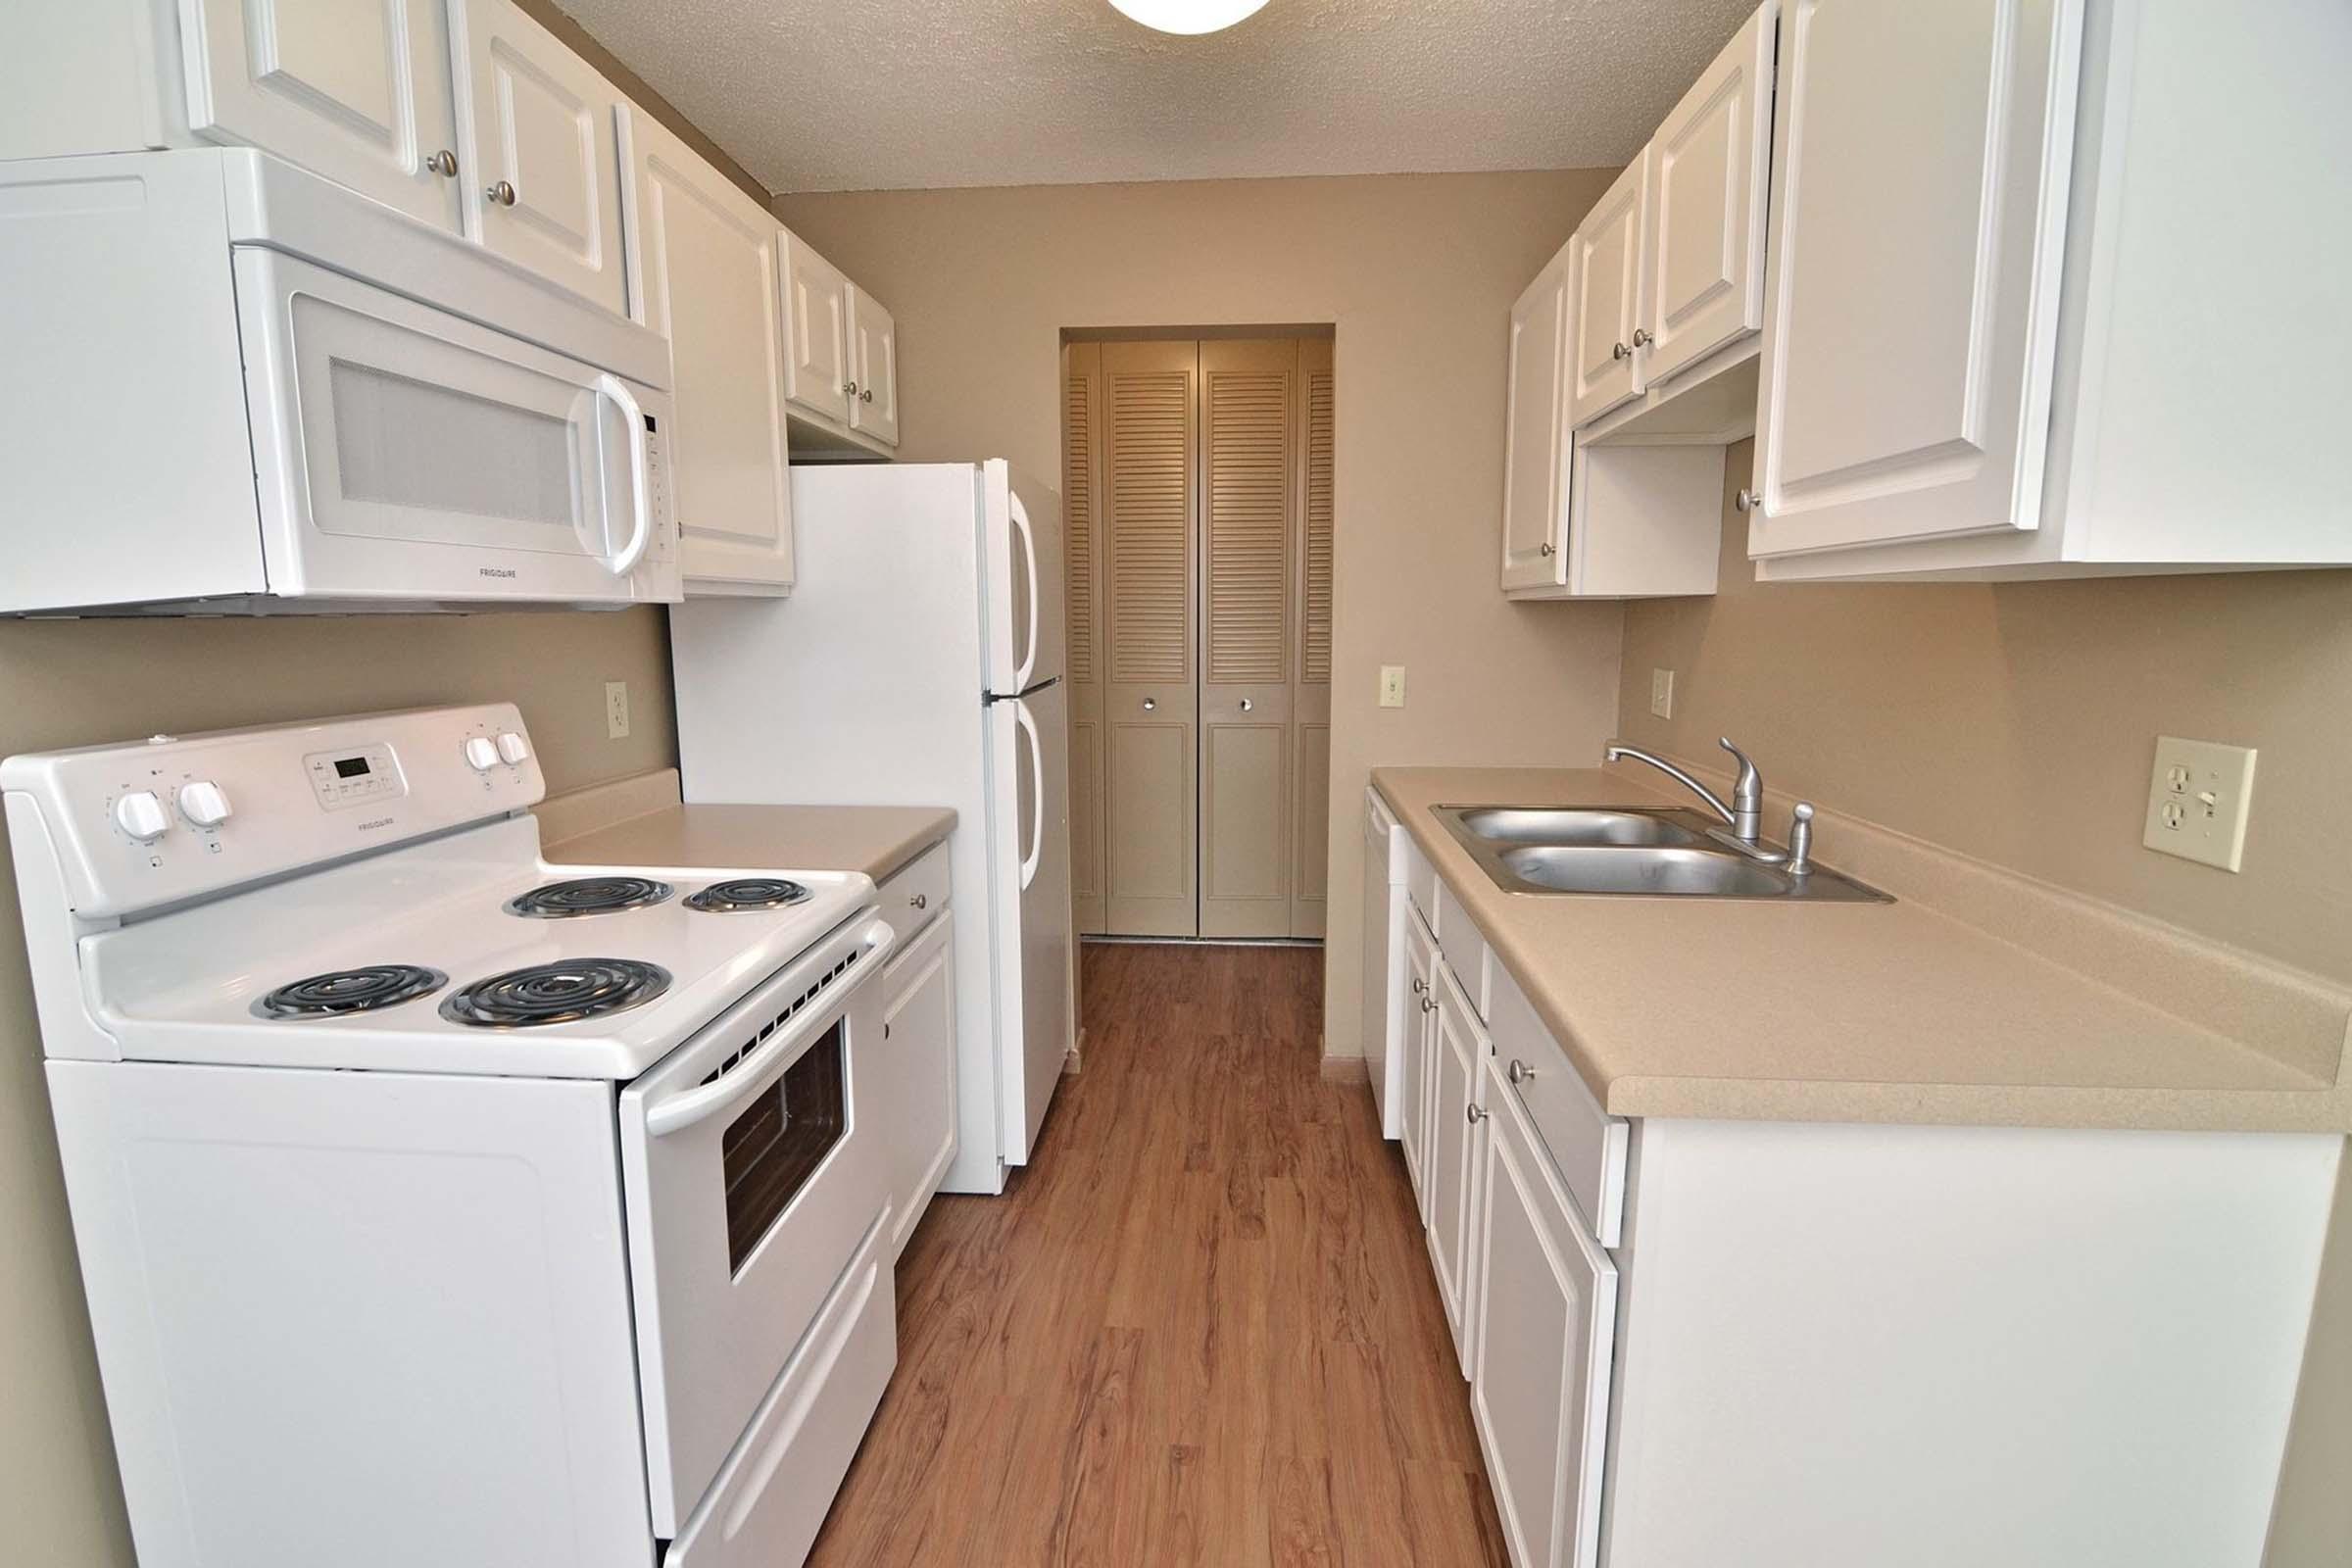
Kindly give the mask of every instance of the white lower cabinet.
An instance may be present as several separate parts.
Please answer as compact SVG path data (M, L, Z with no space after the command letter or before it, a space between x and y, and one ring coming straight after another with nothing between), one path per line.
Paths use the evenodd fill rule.
M894 1212L891 1258L902 1252L954 1156L957 1140L954 922L952 913L942 913L891 962L884 976L884 1038L882 1051L863 1067L880 1078L879 1092L867 1102L882 1106L890 1152L890 1188Z
M1431 1213L1427 1173L1429 1148L1433 1019L1438 1004L1434 986L1438 969L1435 941L1424 922L1408 902L1400 913L1404 927L1403 951L1407 992L1396 1046L1400 1057L1400 1146L1423 1224L1428 1224Z
M1598 1558L1601 1491L1617 1296L1617 1267L1590 1236L1498 1061L1490 1055L1483 1065L1486 1106L1472 1390L1472 1412L1514 1568L1590 1568Z
M1482 1065L1489 1054L1488 1039L1465 993L1449 967L1439 963L1438 1005L1432 1015L1430 1135L1425 1163L1427 1237L1436 1276L1460 1364L1466 1378L1474 1364L1476 1314L1474 1268L1483 1157L1484 1081Z

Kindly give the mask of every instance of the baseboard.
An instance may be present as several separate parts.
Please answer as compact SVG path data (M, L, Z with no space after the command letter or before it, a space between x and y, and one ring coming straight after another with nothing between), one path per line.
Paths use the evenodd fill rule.
M1067 1052L1061 1071L1064 1076L1073 1076L1080 1073L1082 1065L1082 1053L1085 1041L1086 1029L1081 1025L1074 1042Z
M1368 1084L1368 1063L1361 1055L1326 1055L1320 1057L1320 1076L1325 1082Z

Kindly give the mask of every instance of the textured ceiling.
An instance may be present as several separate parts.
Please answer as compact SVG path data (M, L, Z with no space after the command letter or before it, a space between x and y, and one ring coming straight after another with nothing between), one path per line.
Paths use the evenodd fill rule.
M1254 17L1221 33L1184 39L1148 30L1095 0L558 0L568 13L773 190L794 191L1612 166L1626 161L1756 2L1747 0L1272 0Z

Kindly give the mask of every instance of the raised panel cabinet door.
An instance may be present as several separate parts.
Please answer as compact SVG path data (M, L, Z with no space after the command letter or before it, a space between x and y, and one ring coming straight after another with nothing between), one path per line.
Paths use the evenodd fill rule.
M2007 533L2038 526L2082 32L2082 0L1958 0L1931 7L1888 7L1848 0L1788 0L1783 16L1755 461L1763 507L1748 515L1750 555L1768 557L1864 543Z
M211 140L259 147L427 222L456 230L461 220L461 182L473 174L461 159L451 93L451 54L441 0L180 0L184 77L190 129Z
M1333 340L1323 338L1300 341L1297 422L1300 437L1297 457L1302 476L1297 546L1296 651L1292 690L1293 768L1293 875L1290 936L1321 939L1327 928L1329 857L1331 852L1330 756L1332 715L1331 645L1336 536L1336 371Z
M871 1102L885 1109L885 1135L890 1145L894 1255L903 1251L955 1154L957 1142L954 914L942 913L886 971L882 1071L869 1074L859 1087L880 1091Z
M1780 2L1766 0L1660 124L1650 143L1653 170L1647 245L1647 310L1642 324L1648 336L1641 368L1645 382L1654 386L1693 361L1762 326L1763 272L1772 123L1771 82Z
M1433 1078L1426 1183L1429 1190L1428 1244L1462 1374L1467 1380L1474 1366L1476 1305L1472 1265L1477 1236L1479 1186L1484 1164L1484 1059L1489 1052L1475 1010L1443 961L1438 965L1437 1000L1430 1050Z
M895 322L889 311L853 283L849 291L849 329L850 357L856 391L849 404L851 427L886 445L898 445L900 421L896 382Z
M472 172L463 180L469 231L485 247L617 314L626 312L627 298L619 210L622 178L617 141L617 118L626 100L601 74L510 0L452 0L461 120Z
M1642 391L1642 343L1636 338L1646 309L1643 244L1647 231L1646 210L1652 150L1645 146L1585 218L1570 242L1568 397L1570 425L1578 428Z
M787 229L785 234L786 315L789 336L786 388L789 401L843 427L848 425L851 391L848 329L851 285L845 275Z
M1433 1020L1438 1004L1435 986L1438 964L1435 945L1425 924L1409 905L1403 912L1406 988L1398 1045L1403 1054L1400 1076L1400 1144L1422 1223L1426 1229L1431 1215L1431 1184L1427 1174L1430 1141L1430 1077Z
M1199 808L1197 612L1198 353L1192 342L1103 343L1102 591L1106 925L1113 935L1192 936L1199 934Z
M1364 814L1362 880L1360 886L1359 1040L1383 1138L1396 1138L1399 1110L1391 1066L1401 1047L1396 1038L1401 1013L1396 1001L1402 986L1402 925L1407 918L1402 888L1390 880L1391 823L1368 797Z
M781 234L771 216L651 117L632 107L624 115L629 175L624 210L632 317L671 341L673 420L665 435L686 591L699 585L782 591L793 582L794 566L783 380L784 355L779 280Z
M1564 248L1515 302L1510 313L1506 390L1505 490L1500 583L1505 590L1564 586L1567 555L1565 534L1568 428L1562 403L1570 253Z
M1102 402L1102 349L1097 343L1072 343L1063 349L1063 492L1067 638L1067 679L1070 690L1070 793L1074 919L1081 935L1106 932L1103 882L1102 619L1100 607Z
M1290 936L1295 866L1292 852L1295 765L1291 709L1297 648L1293 560L1304 478L1298 464L1298 340L1206 341L1198 346L1201 410L1200 935L1272 939Z
M1485 1064L1487 1122L1478 1249L1477 1327L1471 1403L1498 1513L1516 1568L1592 1568L1598 1561L1601 1489L1617 1293L1617 1268L1585 1231L1507 1081L1491 1056Z

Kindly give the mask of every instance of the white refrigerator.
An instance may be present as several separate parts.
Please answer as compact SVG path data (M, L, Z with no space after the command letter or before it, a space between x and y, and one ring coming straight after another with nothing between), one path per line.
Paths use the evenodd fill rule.
M1075 943L1070 897L1065 607L1059 495L994 461L969 464L799 466L792 471L797 584L788 600L694 600L670 609L683 792L688 802L953 806L959 815L953 842L951 905L956 930L959 1144L942 1187L951 1192L1000 1193L1007 1167L1027 1162L1075 1036Z

